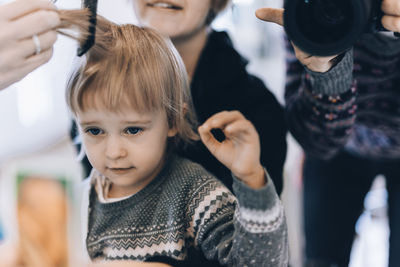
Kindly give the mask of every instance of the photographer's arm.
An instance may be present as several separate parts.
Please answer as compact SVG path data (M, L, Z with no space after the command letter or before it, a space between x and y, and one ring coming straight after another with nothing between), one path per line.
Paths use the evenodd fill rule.
M356 91L352 83L353 56L351 50L337 57L317 57L308 55L287 41L287 72L285 96L286 104L286 115L290 131L307 153L326 158L332 157L337 151L345 145L350 135L355 118L355 97ZM257 10L256 14L259 19L283 25L283 9L264 8Z
M304 68L294 56L293 48L287 46L287 65L285 95L285 104L287 122L291 133L301 145L306 153L323 158L327 159L331 157L346 144L351 132L356 115L356 105L355 107L356 94L355 83L352 87L352 51L346 53L338 65L326 73L315 73Z

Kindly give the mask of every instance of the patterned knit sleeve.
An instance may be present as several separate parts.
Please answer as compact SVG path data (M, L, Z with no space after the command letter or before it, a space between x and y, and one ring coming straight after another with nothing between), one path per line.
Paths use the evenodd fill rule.
M286 116L289 129L291 133L304 149L305 153L327 159L331 157L346 144L352 130L356 115L356 84L353 80L352 74L353 64L353 51L349 50L340 56L340 60L332 69L325 73L319 73L313 72L302 66L295 56L294 51L290 43L286 42L287 58L287 72L285 93L286 111Z
M288 265L288 249L287 228L283 208L277 195L272 181L268 178L266 186L259 190L254 190L248 187L239 180L234 178L233 188L237 199L222 185L217 186L215 190L211 190L204 199L197 204L196 219L191 221L195 231L195 245L201 249L208 260L217 260L222 264L229 266L274 266L279 267Z

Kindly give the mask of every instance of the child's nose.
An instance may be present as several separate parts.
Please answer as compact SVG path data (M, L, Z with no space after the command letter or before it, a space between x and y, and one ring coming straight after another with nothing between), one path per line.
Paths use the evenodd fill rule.
M116 159L121 158L127 156L127 151L121 139L122 138L110 136L107 141L106 148L106 156L111 159Z

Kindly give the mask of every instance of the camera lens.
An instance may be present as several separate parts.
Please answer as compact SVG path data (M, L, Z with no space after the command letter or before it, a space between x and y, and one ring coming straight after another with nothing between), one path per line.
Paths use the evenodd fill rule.
M346 23L345 19L349 17L349 10L346 10L346 6L343 6L343 2L335 2L331 0L326 0L324 1L320 0L316 0L312 7L315 20L325 27L335 27L343 25ZM346 15L347 12L347 17Z
M369 0L285 0L285 29L290 39L300 48L304 51L314 55L326 56L338 54L351 46L359 35L364 31L369 15Z
M347 31L352 23L352 6L350 5L348 0L311 0L307 2L299 1L297 9L299 10L296 17L296 21L303 35L312 41L318 43L323 44L335 42L346 35Z

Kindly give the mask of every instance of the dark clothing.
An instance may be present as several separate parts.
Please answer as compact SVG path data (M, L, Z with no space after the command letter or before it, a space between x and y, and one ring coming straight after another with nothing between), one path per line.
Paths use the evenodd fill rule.
M310 259L328 262L333 266L343 267L348 266L355 232L354 226L363 209L364 198L377 174L383 174L386 179L388 193L390 237L390 266L399 266L400 258L400 234L399 230L400 220L399 214L400 206L400 161L379 162L372 160L359 158L345 152L341 152L329 161L310 156L305 159L304 174L304 209L306 244L306 256Z
M362 37L351 50L345 52L339 63L326 73L316 73L304 68L295 57L293 49L288 45L287 63L287 81L285 95L287 120L290 131L304 149L306 156L304 175L304 208L306 247L306 255L309 260L334 263L344 266L348 265L354 234L354 225L363 207L363 200L377 174L385 175L389 197L390 247L389 256L389 266L400 266L400 191L400 95L399 91L400 71L400 41L383 34L369 34Z
M286 155L286 129L283 109L274 96L265 86L260 79L247 73L246 68L247 61L233 48L231 41L226 33L213 31L209 36L207 43L201 54L191 85L192 96L195 109L200 125L217 112L228 110L238 110L249 120L253 123L259 134L261 146L261 164L265 166L273 181L278 195L282 192L283 184L283 166ZM183 156L199 163L219 179L232 191L232 179L231 172L210 153L200 140L186 149L180 148L178 153ZM91 167L85 156L83 164L88 177ZM76 137L76 129L71 129L71 136Z
M363 36L353 49L345 53L341 61L326 73L316 73L304 68L299 61L295 58L293 49L288 49L287 64L288 62L285 96L288 125L291 132L308 154L326 159L332 158L336 153L343 149L356 156L376 160L395 160L400 159L400 94L400 40L381 35L370 35Z
M246 70L247 61L233 48L231 41L226 33L213 31L209 36L207 43L201 54L191 85L192 98L199 123L203 123L214 114L226 110L238 110L253 124L259 133L261 145L261 163L267 170L275 185L278 196L281 192L283 185L282 181L283 167L286 155L286 129L283 109L274 96L259 78L249 74ZM222 181L228 188L232 189L232 181L231 172L212 155L200 141L184 150L179 151L182 155L202 165Z

